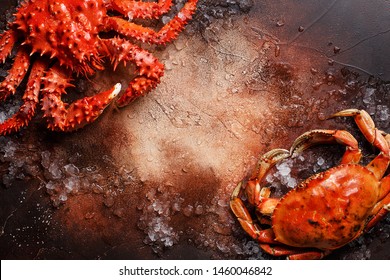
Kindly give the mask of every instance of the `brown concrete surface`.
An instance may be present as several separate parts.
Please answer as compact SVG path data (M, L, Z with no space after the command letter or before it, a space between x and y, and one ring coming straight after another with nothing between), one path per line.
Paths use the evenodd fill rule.
M389 65L388 49L390 44L388 1L315 1L241 1L205 0L200 2L197 14L177 40L165 47L148 47L165 65L165 74L158 88L124 108L117 110L111 105L95 123L73 133L53 133L46 130L38 114L29 126L16 134L0 138L0 258L5 259L224 259L272 258L260 251L240 227L228 207L230 194L237 183L251 172L259 156L273 148L289 148L293 140L303 132L316 128L343 128L349 130L363 143L356 126L349 119L325 120L326 116L345 108L365 109L371 114L380 129L390 132ZM390 226L388 217L367 234L331 254L329 259L390 259ZM106 70L89 79L78 79L76 89L71 95L82 96L106 89L118 81L127 86L134 69L120 67L115 73ZM332 146L309 153L307 173L313 173L312 168L320 156L336 164L343 150ZM376 152L366 144L362 144L367 159ZM1 9L10 12L16 1L1 1L6 3Z

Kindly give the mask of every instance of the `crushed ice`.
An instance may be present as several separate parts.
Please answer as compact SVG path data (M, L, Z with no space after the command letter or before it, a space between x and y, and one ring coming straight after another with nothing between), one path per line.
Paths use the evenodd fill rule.
M157 191L155 188L151 188L146 194L146 202L142 202L137 208L142 211L142 212L138 221L138 227L145 232L146 236L143 243L150 245L155 253L160 253L167 247L171 247L179 241L179 234L170 224L172 214L181 210L182 199L178 196L172 196L167 192L162 192L160 187Z
M76 165L76 159L82 155L76 155L69 158L59 150L41 150L33 144L21 144L7 137L0 136L0 162L7 166L7 171L2 175L1 182L6 188L11 187L16 179L20 179L37 178L40 182L41 187L49 194L54 206L59 206L68 200L69 196L81 193L100 193L106 196L105 204L110 205L110 199L116 195L116 189L124 187L134 181L130 171L123 167L118 167L116 172L109 178L103 177L100 173L100 168L96 166L91 166L81 167ZM110 161L107 155L103 160Z

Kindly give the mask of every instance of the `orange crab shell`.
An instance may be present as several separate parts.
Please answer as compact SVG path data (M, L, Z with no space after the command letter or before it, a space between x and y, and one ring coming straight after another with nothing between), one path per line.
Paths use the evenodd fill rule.
M295 247L311 247L323 249L335 249L341 247L360 235L370 212L378 200L380 184L372 172L363 166L352 164L346 164L335 167L311 177L289 192L279 201L272 216L273 231L278 242Z
M95 71L94 68L102 69L102 62L100 59L102 52L106 51L98 36L99 30L103 25L105 16L107 12L104 1L98 0L72 1L68 0L65 4L60 1L26 1L18 10L15 21L13 24L19 30L28 35L25 39L24 44L33 46L31 54L37 52L41 54L47 54L58 59L61 65L65 65L77 73L92 75Z

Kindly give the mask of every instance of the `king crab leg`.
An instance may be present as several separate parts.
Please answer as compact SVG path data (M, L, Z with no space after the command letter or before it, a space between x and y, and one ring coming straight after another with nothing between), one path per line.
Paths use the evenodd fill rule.
M34 115L39 98L40 87L42 78L45 70L47 66L46 63L41 62L37 61L33 66L29 78L25 92L22 98L24 102L20 108L18 112L4 122L0 124L0 135L3 135L20 130L20 128L28 124L28 123Z
M149 28L141 26L137 24L130 22L118 17L107 17L105 26L107 26L106 31L112 30L117 32L129 38L134 38L143 42L147 42L153 44L164 44L173 40L177 38L178 34L183 30L186 23L192 18L192 14L194 13L196 8L197 0L189 0L174 18L161 29L157 32Z
M109 8L127 16L131 20L134 18L143 18L141 19L152 18L157 19L163 14L167 13L169 11L172 4L172 0L160 0L157 2L146 2L130 0L113 0Z
M139 75L131 81L127 89L116 102L119 107L123 107L141 95L149 91L157 86L163 73L164 67L151 53L127 41L120 38L115 38L111 39L105 39L104 42L109 52L109 55L113 61L114 69L122 61L125 63L129 61L135 62Z
M10 95L15 93L17 88L25 76L29 68L30 64L30 58L26 50L23 48L18 51L15 57L13 65L4 81L0 85L0 101L6 100Z
M11 53L14 45L17 39L17 37L14 31L12 30L7 30L1 35L0 40L0 63L4 63L6 59Z
M61 99L61 95L65 93L65 88L72 86L69 82L69 74L57 65L47 71L45 77L43 78L42 99L41 103L44 114L44 118L47 120L48 128L54 131L72 131L82 127L89 123L93 122L103 111L118 94L121 88L120 84L117 84L111 89L93 96L84 98L77 100L68 106Z

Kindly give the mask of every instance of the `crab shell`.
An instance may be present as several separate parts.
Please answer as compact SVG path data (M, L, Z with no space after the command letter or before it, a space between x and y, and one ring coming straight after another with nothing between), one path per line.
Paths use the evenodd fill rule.
M322 249L336 249L348 243L359 236L372 209L378 201L379 191L379 182L375 177L373 173L363 166L352 164L348 164L335 167L307 179L296 188L287 193L278 203L272 215L272 227L277 241L294 247L312 247Z
M304 133L297 138L292 145L290 150L280 149L274 149L264 154L259 160L255 170L249 180L245 179L238 184L231 194L230 205L232 212L237 218L242 227L251 237L259 242L259 246L266 252L274 256L285 256L289 259L321 259L336 249L345 245L369 230L390 212L390 175L386 173L390 163L390 134L376 128L373 120L365 110L347 109L334 114L330 117L353 117L359 129L367 141L381 151L370 163L365 166L358 165L362 156L357 140L352 134L344 130L315 129ZM314 175L304 181L281 198L270 197L271 189L261 185L267 174L275 164L302 152L316 144L343 144L346 148L339 165ZM253 220L251 215L240 196L242 191L245 191L247 202L256 208L257 219ZM268 227L263 230L262 225Z

